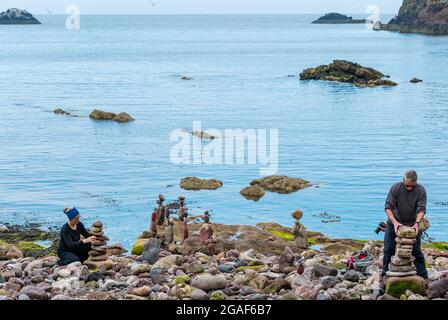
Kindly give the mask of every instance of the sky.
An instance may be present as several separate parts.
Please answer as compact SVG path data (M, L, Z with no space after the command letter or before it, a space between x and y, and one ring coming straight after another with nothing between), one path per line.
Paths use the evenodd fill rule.
M16 8L25 9L34 14L46 14L50 12L56 14L65 14L65 8L70 5L77 5L82 13L87 14L208 14L240 13L251 14L282 14L287 13L296 14L338 12L343 13L365 13L367 8L371 5L378 6L382 14L397 13L403 0L36 0L0 0L0 11L10 8Z

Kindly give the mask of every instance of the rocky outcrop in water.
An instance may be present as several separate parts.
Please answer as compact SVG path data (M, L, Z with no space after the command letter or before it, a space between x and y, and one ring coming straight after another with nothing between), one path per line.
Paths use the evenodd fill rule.
M18 25L41 24L34 16L25 10L21 10L16 8L11 8L13 9L9 9L4 12L0 13L0 25L9 25L13 24Z
M400 32L405 33L419 33L437 35L448 35L448 0L404 0L397 16L392 19L388 24L381 24L378 29L383 30Z
M337 13L329 13L312 22L314 24L360 24L365 23L368 21L365 19L354 19L351 17Z
M300 80L318 80L342 82L347 83L351 83L359 87L393 86L398 85L395 82L382 79L386 76L382 73L372 68L362 66L356 63L344 60L334 60L330 65L322 65L315 68L309 68L304 70L300 75Z
M181 179L180 186L180 187L186 190L215 190L223 186L223 184L221 181L214 179L202 179L195 177L188 177Z
M135 119L125 112L117 114L109 112L107 112L95 109L91 112L89 116L91 119L100 120L110 120L122 123L125 123L130 122L135 120Z

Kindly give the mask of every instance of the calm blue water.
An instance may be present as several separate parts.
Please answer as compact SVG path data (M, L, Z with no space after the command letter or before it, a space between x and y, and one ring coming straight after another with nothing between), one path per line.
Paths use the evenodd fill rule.
M303 220L308 228L333 236L366 239L380 239L372 231L384 217L383 203L391 184L401 179L403 171L408 168L417 169L428 192L428 210L433 226L429 235L439 240L448 240L448 207L441 204L448 202L448 66L448 38L369 31L362 25L310 25L315 16L82 16L80 31L65 30L65 16L41 16L42 26L0 26L0 222L22 223L26 221L59 225L66 221L61 209L75 204L80 210L87 225L99 218L104 221L112 242L123 242L128 248L139 233L147 228L150 213L159 193L164 193L169 201L183 193L193 214L210 209L216 222L247 224L270 221L291 225L290 211L299 208L307 212ZM268 194L259 202L246 201L238 191L259 175L259 165L177 166L170 163L170 132L177 128L191 128L193 120L202 121L203 128L277 128L279 132L279 173L309 180L320 186L288 195ZM401 85L393 88L357 88L350 85L322 82L302 82L287 75L296 75L304 68L326 63L336 58L346 59L379 69ZM224 187L216 191L187 192L178 188L180 178L192 175L223 180ZM116 112L126 111L138 120L126 125L90 121L87 114L95 108ZM341 223L324 224L315 214L326 212L341 217ZM60 107L81 117L56 116L51 111ZM425 81L417 86L408 82L414 76ZM180 81L180 75L190 75L194 81Z

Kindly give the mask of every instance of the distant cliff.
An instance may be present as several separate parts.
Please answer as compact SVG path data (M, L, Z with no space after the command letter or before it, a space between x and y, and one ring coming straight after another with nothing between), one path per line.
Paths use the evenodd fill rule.
M314 24L355 24L364 23L367 21L364 19L358 20L351 17L347 16L337 13L329 13L312 22Z
M7 11L0 13L0 25L3 24L41 24L34 16L25 10L22 10L14 8L12 9L8 9Z
M420 33L438 35L448 35L448 0L404 0L397 16L391 20L388 24L381 24L379 29L383 30L396 31L406 33Z

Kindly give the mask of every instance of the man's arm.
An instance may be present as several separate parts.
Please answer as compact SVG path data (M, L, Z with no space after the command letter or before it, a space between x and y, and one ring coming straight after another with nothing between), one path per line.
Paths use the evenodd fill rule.
M393 186L392 186L388 194L385 205L385 211L388 218L391 223L393 224L395 233L397 232L398 228L401 224L397 221L394 215L393 211L396 207L398 195L398 190L395 185Z
M417 215L416 222L414 226L415 230L416 228L417 234L419 231L419 224L422 220L426 213L427 196L426 191L427 190L423 190L423 191L418 198L417 203L417 209L416 211Z

